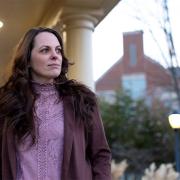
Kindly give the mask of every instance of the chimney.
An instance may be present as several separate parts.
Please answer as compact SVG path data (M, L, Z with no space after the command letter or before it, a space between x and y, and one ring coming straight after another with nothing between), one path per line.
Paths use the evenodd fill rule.
M124 59L128 60L129 61L128 64L135 66L137 64L141 63L141 61L143 61L144 54L143 45L143 31L135 31L133 32L129 32L123 33L123 39L124 55Z

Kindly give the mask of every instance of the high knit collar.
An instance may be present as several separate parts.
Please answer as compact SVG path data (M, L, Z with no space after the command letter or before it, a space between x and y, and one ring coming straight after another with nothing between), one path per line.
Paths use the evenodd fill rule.
M46 93L50 92L48 93L55 92L56 92L55 84L53 82L51 83L40 83L35 81L31 81L32 85L32 86L37 93Z

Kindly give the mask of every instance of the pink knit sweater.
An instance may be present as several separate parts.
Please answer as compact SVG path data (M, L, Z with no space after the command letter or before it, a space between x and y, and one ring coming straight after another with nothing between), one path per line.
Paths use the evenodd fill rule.
M23 144L17 146L17 162L18 166L17 171L17 180L61 180L61 169L63 156L64 124L63 104L60 100L57 92L53 84L39 84L33 82L33 86L39 95L35 103L35 111L34 115L35 119L37 135L37 142L34 146L29 146L30 142L30 137L26 138Z

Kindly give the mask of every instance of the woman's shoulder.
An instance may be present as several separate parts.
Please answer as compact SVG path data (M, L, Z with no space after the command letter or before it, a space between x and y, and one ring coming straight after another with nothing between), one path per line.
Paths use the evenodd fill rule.
M73 97L74 103L78 105L78 104L82 107L86 107L87 105L92 107L97 103L97 99L95 93L89 88L84 84L74 80L68 80L62 87L61 85L60 91L63 93L60 93L64 96L69 96Z
M7 92L5 86L1 86L0 89L0 101L3 97L4 99L4 97L8 92L8 90Z
M75 80L68 80L67 82L63 84L61 91L66 94L67 92L67 95L76 96L80 95L81 96L83 95L88 96L95 97L95 93L88 87L84 84Z
M4 85L5 86L1 86L0 89L0 100L4 99L9 97L9 101L15 94L15 92L11 89Z

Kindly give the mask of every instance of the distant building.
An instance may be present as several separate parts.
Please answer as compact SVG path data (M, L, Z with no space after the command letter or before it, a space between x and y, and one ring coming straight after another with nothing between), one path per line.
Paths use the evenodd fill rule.
M112 95L114 94L115 90L122 89L130 93L131 96L135 99L142 98L146 97L147 101L151 102L153 98L158 98L163 101L168 105L172 106L172 100L174 97L174 93L172 93L172 81L171 76L168 70L154 60L144 54L143 45L143 31L137 31L133 32L128 32L123 34L123 40L124 52L122 58L118 61L104 74L96 81L96 91L98 95L103 97L112 102ZM152 49L153 52L153 46Z

